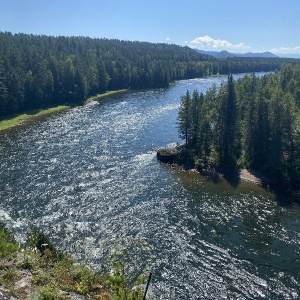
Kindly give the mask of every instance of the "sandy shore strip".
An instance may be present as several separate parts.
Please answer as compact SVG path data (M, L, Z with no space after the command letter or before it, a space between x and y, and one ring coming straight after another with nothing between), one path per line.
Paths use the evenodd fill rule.
M255 184L264 185L269 183L270 181L270 180L261 174L259 172L245 169L242 169L240 172L240 178L243 180L255 183Z

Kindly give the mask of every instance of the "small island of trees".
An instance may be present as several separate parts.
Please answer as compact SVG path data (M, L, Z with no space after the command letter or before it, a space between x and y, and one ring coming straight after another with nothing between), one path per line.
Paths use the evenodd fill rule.
M299 190L300 185L300 65L285 64L281 71L266 75L260 78L254 74L245 76L235 81L232 75L228 76L228 81L218 89L213 85L204 96L196 90L192 92L188 91L181 99L178 117L178 129L180 137L184 139L185 144L175 149L161 152L157 155L163 160L167 157L171 158L171 162L176 162L190 168L197 168L201 170L214 169L222 174L243 168L257 170L271 179L273 183L290 190Z

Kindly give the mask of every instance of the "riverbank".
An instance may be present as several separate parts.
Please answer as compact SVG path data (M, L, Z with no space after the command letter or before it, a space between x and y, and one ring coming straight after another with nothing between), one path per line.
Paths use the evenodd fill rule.
M0 123L0 132L3 131L7 130L14 127L27 125L29 123L33 121L43 117L47 117L55 113L57 113L68 109L72 107L64 105L59 106L45 109L36 110L21 114L8 119L1 120Z
M104 98L110 96L114 95L119 94L125 93L129 91L128 89L121 89L123 90L108 91L103 93L97 94L88 98L84 101L84 104L87 104L93 101L99 101Z
M15 127L23 126L40 119L45 118L53 114L58 113L71 108L71 106L67 105L59 105L59 106L42 109L35 110L26 112L22 114L16 115L10 118L0 120L0 133ZM110 91L92 96L85 100L83 106L93 101L99 101L104 98L114 95L123 93L128 92L128 89L121 89L123 90Z
M259 172L257 171L242 169L239 173L240 179L246 181L250 182L263 186L268 186L269 183L270 185L270 179L265 176Z
M245 168L230 172L224 173L215 170L214 166L212 165L206 168L202 168L196 164L194 158L187 154L183 153L183 149L184 145L180 145L173 148L162 148L157 151L157 159L163 163L187 170L195 170L201 174L201 175L210 177L211 176L222 177L226 179L229 183L235 186L241 181L246 181L258 185L271 191L275 193L278 203L283 205L287 204L296 203L300 203L300 190L292 190L285 187L281 185L276 181L272 178L268 177L262 173L256 170L246 169Z
M201 169L195 165L191 158L183 155L182 150L183 145L172 148L162 148L157 151L157 159L162 162L167 164L181 166L187 169L196 169L202 174L210 173L215 173L221 176L225 175L220 173L220 174L216 171L214 171L214 168L209 168L209 172L205 169ZM271 181L271 180L262 174L260 172L246 169L242 169L237 172L238 179L241 180L251 182L261 186L268 187Z

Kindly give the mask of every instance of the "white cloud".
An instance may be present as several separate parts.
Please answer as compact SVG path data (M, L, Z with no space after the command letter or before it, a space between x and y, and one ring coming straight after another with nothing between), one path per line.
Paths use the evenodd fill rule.
M295 46L297 47L284 47L274 48L270 50L272 52L278 54L300 54L300 46Z
M167 37L166 40L166 41L170 41L171 39Z
M224 40L216 39L210 38L212 37L205 35L207 36L199 37L189 42L185 42L187 43L189 47L194 48L205 50L238 50L249 49L251 48L247 45L243 43L236 44L232 44L231 42Z

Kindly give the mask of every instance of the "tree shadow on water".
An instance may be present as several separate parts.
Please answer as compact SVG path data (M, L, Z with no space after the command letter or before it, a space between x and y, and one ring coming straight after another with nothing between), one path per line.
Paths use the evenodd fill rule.
M215 184L220 183L221 181L220 174L214 171L206 170L198 170L200 174L206 178L206 180Z
M241 180L239 172L239 170L235 170L233 171L227 171L223 173L224 178L225 178L230 185L235 188L239 185Z
M215 170L199 169L198 168L198 172L207 179L207 181L217 184L221 182L223 177L232 187L236 188L239 185L240 181L240 177L239 172L238 170L223 172L219 173L219 172Z
M272 185L269 189L270 191L274 193L278 205L283 206L300 205L300 195L298 191L298 193L289 191L288 190L273 186Z

